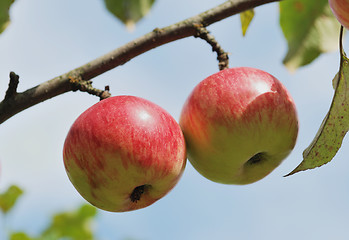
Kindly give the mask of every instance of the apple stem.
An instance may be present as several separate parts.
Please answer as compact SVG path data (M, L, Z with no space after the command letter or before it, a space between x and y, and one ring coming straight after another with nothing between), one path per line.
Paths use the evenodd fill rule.
M130 198L132 202L136 202L140 200L142 195L144 194L146 189L146 185L143 185L136 187L133 191L130 196Z
M198 37L204 40L211 45L213 51L217 53L217 59L219 62L218 67L219 65L219 70L223 70L229 68L229 60L228 53L225 52L217 41L214 37L214 36L210 34L208 30L200 24L196 24L194 25L197 31L196 35L194 35L194 37Z

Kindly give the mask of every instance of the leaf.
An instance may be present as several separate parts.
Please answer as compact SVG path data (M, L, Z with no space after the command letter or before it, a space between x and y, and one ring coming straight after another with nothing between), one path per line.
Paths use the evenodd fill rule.
M349 60L345 55L343 48L341 46L341 63L339 72L335 77L333 84L335 91L330 109L322 123L320 128L314 139L308 148L303 153L303 160L291 173L286 176L291 175L297 172L319 167L331 161L334 157L342 145L342 141L349 129Z
M43 233L40 239L53 239L68 238L74 240L78 240L82 239L86 240L90 240L94 239L90 220L97 215L97 209L90 205L82 205L79 209L71 212L60 213L54 216L51 224Z
M17 186L13 185L9 187L7 191L1 194L0 195L0 209L5 213L12 209L18 199L23 193L23 191Z
M10 22L9 14L9 10L11 5L14 1L15 0L1 0L0 3L0 33L2 33L6 28Z
M10 240L34 240L33 238L29 237L26 233L22 232L15 232L17 233L12 233L10 237Z
M26 233L22 232L17 232L11 233L10 240L55 240L59 239L80 240L82 239L87 240L93 240L94 238L91 225L91 220L95 217L97 213L97 209L90 205L82 205L80 208L74 211L68 212L59 213L52 217L52 221L49 227L38 237L29 237Z
M243 36L245 36L247 30L254 16L254 11L255 10L251 9L249 10L248 10L240 14L240 18L242 30Z
M296 70L298 67L306 65L310 63L314 60L322 53L337 50L338 48L338 36L340 25L332 13L327 0L289 0L280 2L280 24L285 37L288 43L288 52L283 61L287 68L292 71Z
M151 8L155 0L105 0L105 3L108 10L115 16L125 24L128 29L133 29L135 24L147 14Z

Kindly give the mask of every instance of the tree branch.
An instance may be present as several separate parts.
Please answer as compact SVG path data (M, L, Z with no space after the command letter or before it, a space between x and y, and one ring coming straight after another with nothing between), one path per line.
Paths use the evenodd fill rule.
M180 22L161 29L155 29L151 32L118 48L113 51L69 72L45 82L23 92L15 94L3 100L0 104L0 124L16 114L28 108L46 100L67 92L74 90L74 85L71 81L71 76L79 76L83 81L87 81L97 76L125 63L139 55L159 46L184 38L191 36L195 36L197 32L196 26L201 25L205 27L221 20L255 7L273 2L277 2L280 0L229 0L222 4L198 15L192 17Z

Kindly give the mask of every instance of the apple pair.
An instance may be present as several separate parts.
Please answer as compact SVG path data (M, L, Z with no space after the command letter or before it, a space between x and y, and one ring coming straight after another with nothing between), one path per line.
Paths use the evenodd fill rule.
M72 183L84 198L92 204L102 209L110 211L128 211L146 207L162 197L175 186L184 170L187 156L194 167L204 176L213 181L228 184L248 184L263 178L281 163L294 147L298 130L298 122L294 102L285 88L276 78L265 72L251 68L233 68L221 71L209 77L197 85L184 105L179 124L162 108L144 99L131 96L116 96L101 101L82 113L72 126L65 141L63 157L67 173Z

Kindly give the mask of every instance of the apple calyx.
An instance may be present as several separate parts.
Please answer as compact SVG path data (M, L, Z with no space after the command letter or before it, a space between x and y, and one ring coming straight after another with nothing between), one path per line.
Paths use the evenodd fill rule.
M253 165L261 162L266 159L266 153L262 152L258 153L252 156L245 164L246 165Z
M140 200L143 194L147 192L146 191L150 188L150 185L143 185L136 187L133 191L130 196L130 200L135 203Z

